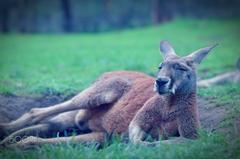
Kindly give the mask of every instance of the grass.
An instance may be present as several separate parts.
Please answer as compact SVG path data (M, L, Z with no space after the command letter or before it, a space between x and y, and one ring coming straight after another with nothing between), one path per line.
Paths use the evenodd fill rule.
M200 159L224 159L235 158L240 157L240 153L239 148L240 144L240 140L237 140L231 143L227 142L227 140L222 136L214 134L210 134L202 133L201 137L199 140L192 142L193 141L179 145L160 145L153 147L137 146L125 143L122 143L116 140L110 145L108 145L103 148L98 150L94 144L89 144L88 146L80 145L81 144L75 145L66 144L58 145L51 145L45 146L41 149L22 151L17 149L14 151L8 151L0 150L0 158L4 158L19 159L23 158L29 159L33 158L40 159L56 158L63 159L67 158L70 159L81 158L83 159L88 158L97 159L102 158L111 159L115 158L120 159L126 159L130 158L133 159L137 158L138 159L151 158L155 159L160 158L169 159L173 158L182 159L189 159L193 158Z
M86 87L92 82L103 72L115 70L135 70L144 72L154 76L158 65L161 60L159 53L159 41L163 39L169 40L175 47L177 52L181 55L185 55L199 48L216 43L220 44L207 58L200 67L199 70L201 77L209 77L218 73L233 69L236 61L240 54L238 45L239 37L239 28L240 20L231 21L203 20L178 20L160 26L150 27L140 29L120 31L97 34L79 34L57 35L53 34L29 35L0 35L0 48L1 52L0 65L0 92L5 93L7 92L17 94L30 94L34 93L55 92L65 93L70 92L76 92Z
M198 71L201 78L207 78L219 73L234 69L236 61L240 54L239 45L239 31L240 20L175 20L175 21L158 26L96 34L68 34L64 35L50 34L35 34L31 35L25 34L0 35L0 93L10 93L20 95L27 95L47 93L60 93L62 94L75 93L85 88L99 76L103 72L115 70L134 70L144 72L151 75L155 74L158 64L162 60L159 54L159 41L163 39L169 40L175 47L178 54L183 56L199 48L206 46L210 44L219 43L220 45L215 49L211 53L200 66ZM232 140L220 134L202 133L200 140L180 145L159 146L151 148L122 143L116 140L110 145L98 150L94 146L72 145L68 145L54 146L50 145L34 150L23 151L19 150L0 150L0 158L106 158L185 158L240 158L240 139ZM227 105L231 111L229 119L239 116L240 112L240 89L239 84L233 84L224 86L217 86L213 88L199 89L199 95L205 97L210 97L215 99L219 106Z

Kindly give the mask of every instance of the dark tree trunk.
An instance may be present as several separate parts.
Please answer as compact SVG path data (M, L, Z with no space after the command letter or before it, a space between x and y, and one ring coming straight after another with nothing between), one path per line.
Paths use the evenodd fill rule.
M172 19L172 10L170 1L162 0L151 0L151 16L152 22L153 24L157 24L163 22L168 21Z
M0 22L1 28L0 26L1 32L2 32L6 33L10 31L9 20L10 16L9 18L10 11L12 7L13 4L7 1L0 1Z
M5 33L9 32L9 28L8 24L9 18L9 12L7 8L5 8L1 10L1 14L2 18L1 16L1 22L0 22L2 26L1 29L3 33Z
M63 17L63 30L66 32L72 32L73 30L73 19L71 9L71 4L70 0L61 0L61 4Z

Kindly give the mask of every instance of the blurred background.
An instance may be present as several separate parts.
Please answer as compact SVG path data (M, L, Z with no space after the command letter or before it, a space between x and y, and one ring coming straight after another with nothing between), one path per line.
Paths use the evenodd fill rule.
M182 17L193 18L235 18L240 16L240 0L0 0L0 31L5 33L10 32L32 33L39 32L97 32L121 29L126 28L142 27L143 26L162 23L178 18L184 18Z

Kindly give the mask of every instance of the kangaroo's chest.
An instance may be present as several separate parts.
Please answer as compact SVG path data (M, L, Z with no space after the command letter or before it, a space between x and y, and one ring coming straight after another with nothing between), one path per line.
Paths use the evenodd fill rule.
M128 127L131 121L137 112L144 104L147 100L151 98L155 94L152 87L153 83L154 82L150 80L146 80L142 79L144 80L139 80L134 83L129 91L124 94L117 102L110 106L104 109L99 107L99 110L95 110L95 115L93 115L91 119L88 122L89 126L91 130L100 131L112 132L121 133L126 132L128 131Z

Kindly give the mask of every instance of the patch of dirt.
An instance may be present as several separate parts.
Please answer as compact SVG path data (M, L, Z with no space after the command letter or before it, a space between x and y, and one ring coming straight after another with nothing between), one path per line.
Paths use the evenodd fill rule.
M57 94L55 95L44 95L36 97L24 96L18 96L10 94L0 94L0 123L3 123L11 121L16 119L22 115L23 114L27 112L32 108L37 108L50 106L55 104L60 103L66 100L71 97L66 97L62 95Z
M0 122L3 123L11 121L16 119L26 112L30 110L31 108L40 107L44 107L56 104L64 101L70 98L71 96L67 97L58 94L56 95L45 95L38 97L29 97L25 96L7 95L0 94ZM199 98L197 103L198 105L201 124L205 131L214 131L218 130L223 129L221 126L221 122L225 119L228 113L229 112L225 109L225 105L220 107L210 99Z
M225 106L219 106L211 99L198 98L197 105L198 105L200 121L201 123L201 127L205 130L209 132L216 131L224 131L224 128L223 128L221 123L226 119L228 112L228 111Z

